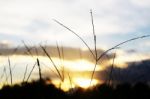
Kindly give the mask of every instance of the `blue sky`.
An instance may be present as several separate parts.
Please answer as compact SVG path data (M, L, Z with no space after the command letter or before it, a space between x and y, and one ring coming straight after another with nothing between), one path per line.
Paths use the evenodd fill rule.
M56 19L58 20L75 31L87 41L90 46L93 46L92 35L92 30L90 14L90 9L92 9L94 18L95 29L97 37L97 45L103 48L107 48L120 42L133 37L150 34L150 0L0 0L0 44L3 43L13 45L17 45L21 43L21 40L31 43L36 44L47 41L49 45L50 44L55 45L56 41L65 46L80 47L84 47L81 41L68 31L53 21L52 19ZM150 39L142 40L142 44L146 46L147 50L150 46ZM135 47L139 47L141 40L138 42L136 42L137 46ZM128 45L130 45L135 44L133 43Z

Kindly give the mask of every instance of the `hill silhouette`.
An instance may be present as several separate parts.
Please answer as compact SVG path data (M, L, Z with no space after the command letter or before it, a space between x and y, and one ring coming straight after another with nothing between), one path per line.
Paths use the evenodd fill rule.
M114 87L106 84L97 85L97 86L91 89L87 89L87 90L80 88L73 89L68 92L65 92L60 89L56 88L53 84L46 84L46 80L39 81L38 79L38 81L34 81L30 83L26 83L26 82L19 84L18 84L11 86L3 86L3 87L0 91L0 99L149 99L150 97L150 88L147 84L143 83L136 83L135 85L127 84L129 83L120 84Z

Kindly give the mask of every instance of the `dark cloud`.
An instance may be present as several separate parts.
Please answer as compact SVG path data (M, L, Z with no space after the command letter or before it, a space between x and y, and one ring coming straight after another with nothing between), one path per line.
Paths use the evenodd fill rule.
M138 52L134 49L130 49L125 52L129 53L134 53Z
M95 62L93 57L91 53L87 50L82 50L78 48L64 47L63 48L63 52L62 54L62 49L61 47L59 48L61 55L63 55L65 60L74 60L83 59L87 60L91 62ZM39 55L44 56L45 54L41 48L42 47L37 47L32 46L28 47L31 53L28 53L27 48L23 47L9 48L0 48L0 51L1 55L13 55L11 54L20 55L31 55L29 54L35 55ZM47 52L52 56L50 57L55 57L59 58L58 50L56 46L47 46L45 47ZM108 57L103 57L103 60L105 60L109 58L113 58L112 57L110 53L109 55L106 56ZM104 52L103 50L99 49L97 51L99 55ZM93 51L94 53L94 50Z
M113 68L112 77L111 75L113 82L120 83L126 83L126 82L134 84L135 83L140 82L149 83L150 81L150 75L149 77L150 69L150 60L143 60L145 61L136 62L132 62L128 63L128 67L123 69L124 68L119 68L117 67ZM110 67L105 70L101 72L98 72L100 73L96 76L99 77L99 79L106 80L108 80L110 76L110 73L111 67Z

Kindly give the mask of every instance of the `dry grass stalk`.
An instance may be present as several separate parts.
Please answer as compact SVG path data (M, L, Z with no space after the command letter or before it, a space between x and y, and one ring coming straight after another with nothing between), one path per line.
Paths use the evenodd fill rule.
M113 60L110 72L109 76L108 85L111 85L112 76L113 72L114 66L116 55L116 53L114 53Z
M29 79L37 63L35 61L35 63L32 68L27 78L26 82L28 82Z
M28 65L26 65L26 66L23 78L23 83L25 80L27 71Z
M63 63L64 63L64 51L63 47L61 47L62 57L61 61L62 67L62 75L63 81L65 78L65 67Z
M150 37L150 35L143 35L145 36L141 36L133 38L130 39L122 42L116 45L109 49L105 51L98 57L97 61L98 61L105 55L110 51L114 49L115 49L121 45L122 45L129 42L139 39L146 38L146 37Z
M75 35L83 42L90 52L95 59L95 56L93 52L89 46L84 40L84 39L75 32L68 27L63 24L60 22L54 19L53 20L60 25L68 30Z
M110 51L120 46L121 45L122 45L131 41L133 41L138 39L147 38L145 37L150 37L150 35L146 35L133 38L130 39L120 43L105 51L101 54L100 54L99 58L98 55L96 47L96 37L95 32L93 19L92 10L91 10L90 14L91 12L91 16L93 31L94 40L95 52L95 56L94 54L90 47L88 45L84 40L82 37L81 37L75 32L68 27L63 24L60 22L54 19L54 21L60 25L68 30L72 33L76 35L86 46L89 50L90 52L93 56L96 62L95 63L94 70L93 70L90 84L91 85L92 80L97 66L97 62L101 60L99 59L102 59L103 55L104 56Z
M10 59L8 56L8 60L9 68L10 76L11 86L12 84L12 72Z
M67 75L68 74L70 85L71 88L69 89L73 89L71 76L70 75L68 71Z
M48 51L47 53L46 48L40 45L42 49L51 62L58 74L61 81L63 81L61 74L59 70L52 59L50 55L49 53L48 55Z
M93 35L94 43L95 57L95 64L94 69L91 76L90 87L94 76L94 75L98 61L97 60L97 50L96 37L94 23L92 10L90 10L91 18L92 25L93 31Z
M22 41L22 42L27 50L28 54L32 56L33 58L32 52L31 54L31 49L26 45L24 41Z
M2 80L5 74L6 69L4 65L3 71L0 77L0 80Z
M37 65L39 69L39 76L41 82L42 80L41 68L39 59L37 57Z

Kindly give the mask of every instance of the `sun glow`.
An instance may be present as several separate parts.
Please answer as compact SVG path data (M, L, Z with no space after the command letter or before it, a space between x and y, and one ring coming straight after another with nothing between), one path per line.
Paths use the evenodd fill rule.
M94 64L86 60L82 60L70 61L65 60L64 63L65 67L71 71L73 70L74 72L74 70L77 71L89 71L93 70L94 66ZM96 71L99 71L101 69L100 66L97 66Z
M99 81L95 79L92 80L92 83L90 78L75 77L70 79L72 80L71 81L68 79L66 79L62 82L58 79L52 81L52 82L57 88L61 88L62 90L67 91L72 88L80 87L84 89L90 88L100 83L99 82ZM91 86L90 84L91 81Z
M43 74L43 76L45 72L45 75L51 78L51 82L58 88L60 88L65 91L67 91L72 88L80 87L84 89L86 89L90 87L94 86L100 83L100 81L96 79L93 79L92 82L91 81L91 74L93 70L95 65L92 62L85 59L67 60L64 59L62 63L60 59L55 57L52 57L52 59L60 71L62 70L62 65L63 65L65 70L64 75L65 79L63 82L56 76L57 72L56 72L54 67L50 60L46 57L44 56L35 56L33 57L25 55L11 55L13 56L9 56L10 60L11 60L11 64L12 66L15 65L15 72L13 72L14 77L17 77L13 79L16 79L17 79L21 81L22 79L23 74L25 69L25 67L28 63L28 72L31 70L36 61L36 58L38 57L40 61L42 69ZM5 65L8 65L8 61L7 60L8 56L0 56L0 62ZM36 65L35 69L32 74L30 80L38 77L37 72L37 67ZM102 66L98 65L97 66L96 71L100 71L104 69ZM71 79L69 79L68 74L69 73ZM2 72L3 69L2 68L0 72ZM16 81L14 80L13 84ZM0 67L4 67L2 66L0 66ZM91 84L89 83L91 82ZM47 73L49 74L46 74Z
M98 84L98 80L94 79L93 78L92 83L91 80L92 79L86 78L75 78L74 81L75 85L76 85L82 88L86 89L90 87L94 86ZM90 81L91 82L91 86L90 83Z
M52 83L58 88L60 88L64 91L69 91L69 89L74 88L75 88L75 87L74 83L70 82L69 79L65 79L63 82L58 79L54 79L53 81L52 79Z

